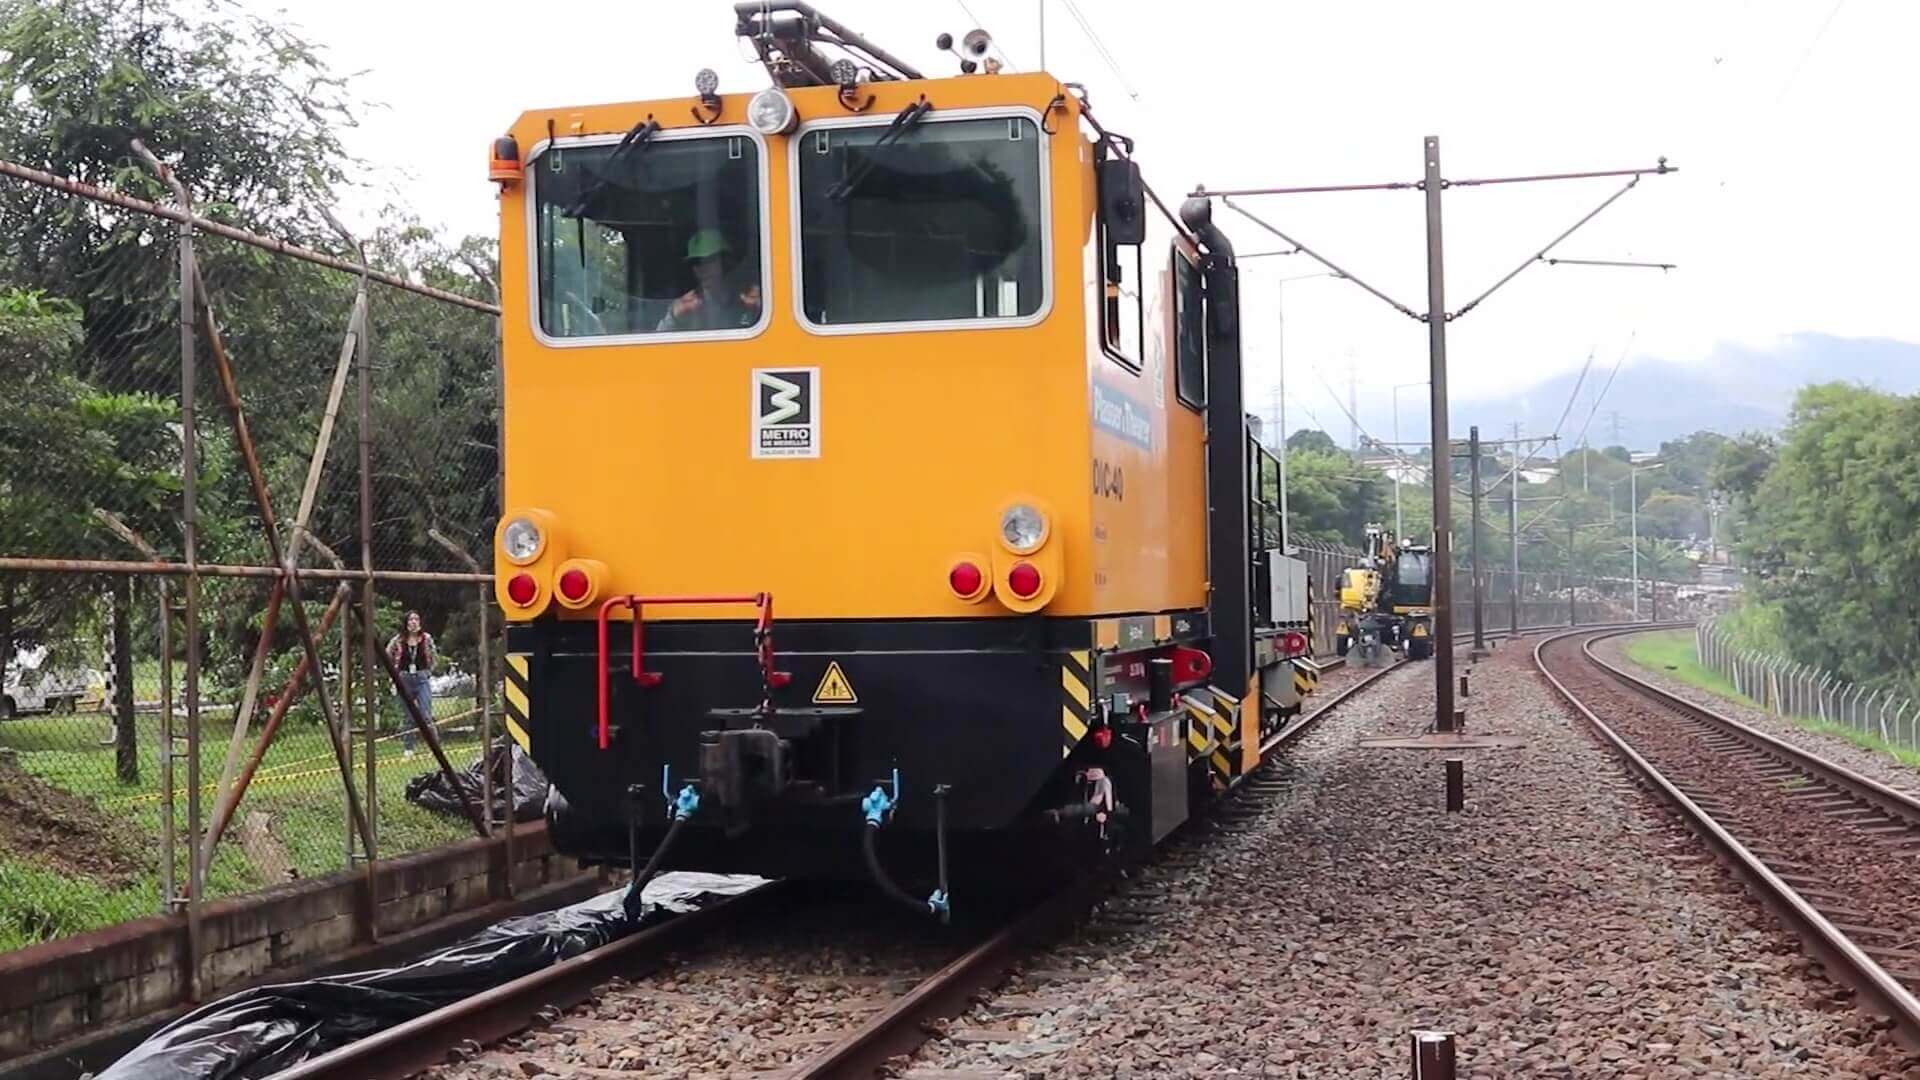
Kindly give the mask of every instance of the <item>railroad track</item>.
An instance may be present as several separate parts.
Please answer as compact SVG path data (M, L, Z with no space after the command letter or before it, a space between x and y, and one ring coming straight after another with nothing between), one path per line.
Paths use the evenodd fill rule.
M1680 698L1604 660L1592 650L1598 641L1651 629L1645 626L1628 629L1581 629L1544 638L1534 647L1535 664L1548 681L1582 714L1607 746L1678 812L1691 829L1743 878L1754 894L1792 929L1833 978L1855 990L1863 1002L1889 1019L1902 1042L1920 1048L1920 911L1912 902L1920 888L1920 800L1696 703Z
M559 1017L615 979L634 980L660 970L672 957L775 911L793 890L777 882L686 916L679 917L548 969L380 1032L276 1075L279 1080L402 1080ZM830 1077L869 1077L926 1041L931 1023L961 1014L975 996L999 984L1024 956L1088 913L1110 893L1109 881L1092 881L1084 887L1062 892L1005 920L880 1007L847 1009L869 1014L799 1064L753 1075L773 1080L823 1080ZM1403 665L1403 661L1376 669L1267 738L1262 757L1299 738L1336 708ZM1238 796L1220 805L1212 818L1229 831L1260 812L1287 784L1263 771L1250 777ZM1205 853L1184 852L1176 858L1199 858ZM1488 632L1489 639L1505 638L1505 632ZM1522 628L1522 635L1549 628Z

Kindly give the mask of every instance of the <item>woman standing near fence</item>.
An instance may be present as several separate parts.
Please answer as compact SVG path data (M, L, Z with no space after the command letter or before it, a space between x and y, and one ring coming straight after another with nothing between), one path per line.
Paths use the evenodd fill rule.
M423 628L418 611L407 611L402 631L394 636L387 646L387 654L399 673L402 686L408 698L415 703L423 720L431 722L433 718L431 684L432 670L437 657L433 638ZM404 758L412 758L414 750L414 737L413 723L402 704L401 729Z

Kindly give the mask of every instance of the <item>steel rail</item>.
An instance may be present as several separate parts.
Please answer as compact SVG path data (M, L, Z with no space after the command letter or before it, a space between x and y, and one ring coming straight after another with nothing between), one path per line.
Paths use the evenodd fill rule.
M663 924L369 1036L276 1075L276 1080L402 1080L445 1061L449 1050L469 1042L484 1045L525 1029L543 1008L566 1008L587 998L594 987L617 975L643 974L668 953L755 910L786 883L777 882ZM1046 898L931 975L878 1014L809 1061L782 1074L784 1080L875 1076L887 1061L926 1043L928 1022L960 1014L976 994L999 983L1030 948L1085 911L1104 888L1106 878L1099 877ZM1296 738L1327 713L1407 662L1402 661L1370 674L1262 743L1262 755ZM1528 627L1521 634L1557 627ZM1465 633L1456 636L1456 644L1471 638Z
M1044 940L1087 909L1105 885L1103 877L1050 896L925 979L878 1014L810 1060L781 1074L781 1080L828 1080L832 1078L878 1077L889 1059L909 1053L930 1040L929 1023L963 1013L975 995L1002 982L1031 946Z
M1745 879L1758 898L1800 937L1807 948L1836 978L1853 987L1860 996L1893 1021L1896 1035L1908 1046L1920 1047L1920 1001L1694 800L1686 795L1574 694L1550 669L1544 655L1547 646L1586 634L1590 639L1581 649L1582 659L1594 660L1586 646L1594 640L1668 627L1643 625L1630 629L1580 628L1540 639L1532 652L1536 669L1600 736L1605 744L1679 812L1685 823ZM1664 704L1666 696L1648 695Z
M701 936L759 911L787 886L774 882L668 921L366 1037L274 1075L275 1080L402 1080L445 1061L448 1051L470 1041L484 1046L524 1029L544 1007L564 1008L589 998L594 987L614 977L646 973L673 951L697 941Z
M1636 676L1592 653L1593 642L1643 630L1596 636L1583 647L1583 653L1598 667L1631 689L1726 732L1773 757L1894 817L1920 827L1920 799L1856 772L1710 708L1681 697ZM1691 624L1677 623L1671 627L1683 627Z
M1028 945L1041 940L1085 909L1099 892L1101 883L1097 881L1056 894L921 982L913 990L809 1062L782 1073L782 1080L865 1080L879 1075L890 1060L910 1053L929 1040L928 1025L935 1020L960 1014L976 994L1000 983ZM1299 737L1323 716L1409 661L1402 661L1382 668L1345 689L1310 714L1303 715L1261 744L1261 756ZM1456 645L1472 638L1469 632L1455 635Z

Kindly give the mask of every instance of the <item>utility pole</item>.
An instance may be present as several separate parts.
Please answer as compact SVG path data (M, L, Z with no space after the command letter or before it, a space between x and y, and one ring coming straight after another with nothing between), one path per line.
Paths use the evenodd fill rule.
M1569 598L1569 626L1578 626L1577 597L1574 575L1574 551L1575 527L1570 514L1568 525L1568 539L1566 561L1566 579Z
M1438 136L1427 136L1424 141L1424 189L1427 239L1428 307L1426 317L1429 333L1433 514L1432 567L1433 638L1436 696L1435 731L1454 730L1454 680L1451 536L1451 468L1446 361L1446 322L1442 220L1442 181Z
M1641 466L1629 464L1630 478L1630 519L1632 574L1632 612L1634 622L1639 620L1638 564L1637 527L1637 476L1639 471L1650 471L1663 467L1664 461Z
M1516 421L1513 425L1514 442L1510 446L1512 466L1509 478L1509 526L1511 569L1509 604L1510 624L1510 636L1518 637L1520 623L1520 582L1519 536L1517 515L1518 499L1518 485L1520 481L1518 447L1520 424Z
M1485 647L1483 609L1484 594L1481 537L1481 448L1478 426L1470 426L1469 448L1470 460L1470 508L1472 616L1474 636L1471 658L1478 659L1486 655Z
M1672 269L1672 265L1640 262L1548 259L1556 247L1622 197L1648 175L1663 175L1678 171L1662 157L1651 167L1450 180L1441 175L1439 138L1430 135L1423 140L1423 175L1420 181L1211 190L1199 186L1190 193L1195 198L1218 199L1266 231L1411 319L1426 322L1429 335L1431 396L1430 465L1433 493L1432 573L1433 645L1435 652L1435 731L1453 731L1454 688L1451 532L1450 453L1446 375L1446 323L1472 311L1532 265L1568 263ZM1390 190L1419 190L1424 194L1427 249L1428 291L1426 310L1422 313L1379 290L1234 202L1234 197ZM1442 194L1445 187L1592 179L1626 176L1626 184L1455 312L1446 311L1442 230Z
M1637 470L1630 465L1630 532L1632 617L1635 622L1639 621L1640 609L1638 565L1637 524Z

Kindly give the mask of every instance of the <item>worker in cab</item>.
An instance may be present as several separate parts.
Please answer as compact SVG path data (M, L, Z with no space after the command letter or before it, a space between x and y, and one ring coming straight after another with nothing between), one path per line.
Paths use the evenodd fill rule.
M739 285L735 272L743 267L728 265L731 248L723 233L716 229L704 229L696 232L688 242L686 258L696 282L695 287L676 299L656 329L661 332L718 330L750 327L759 321L762 302L756 267L744 267L754 272L746 285Z

